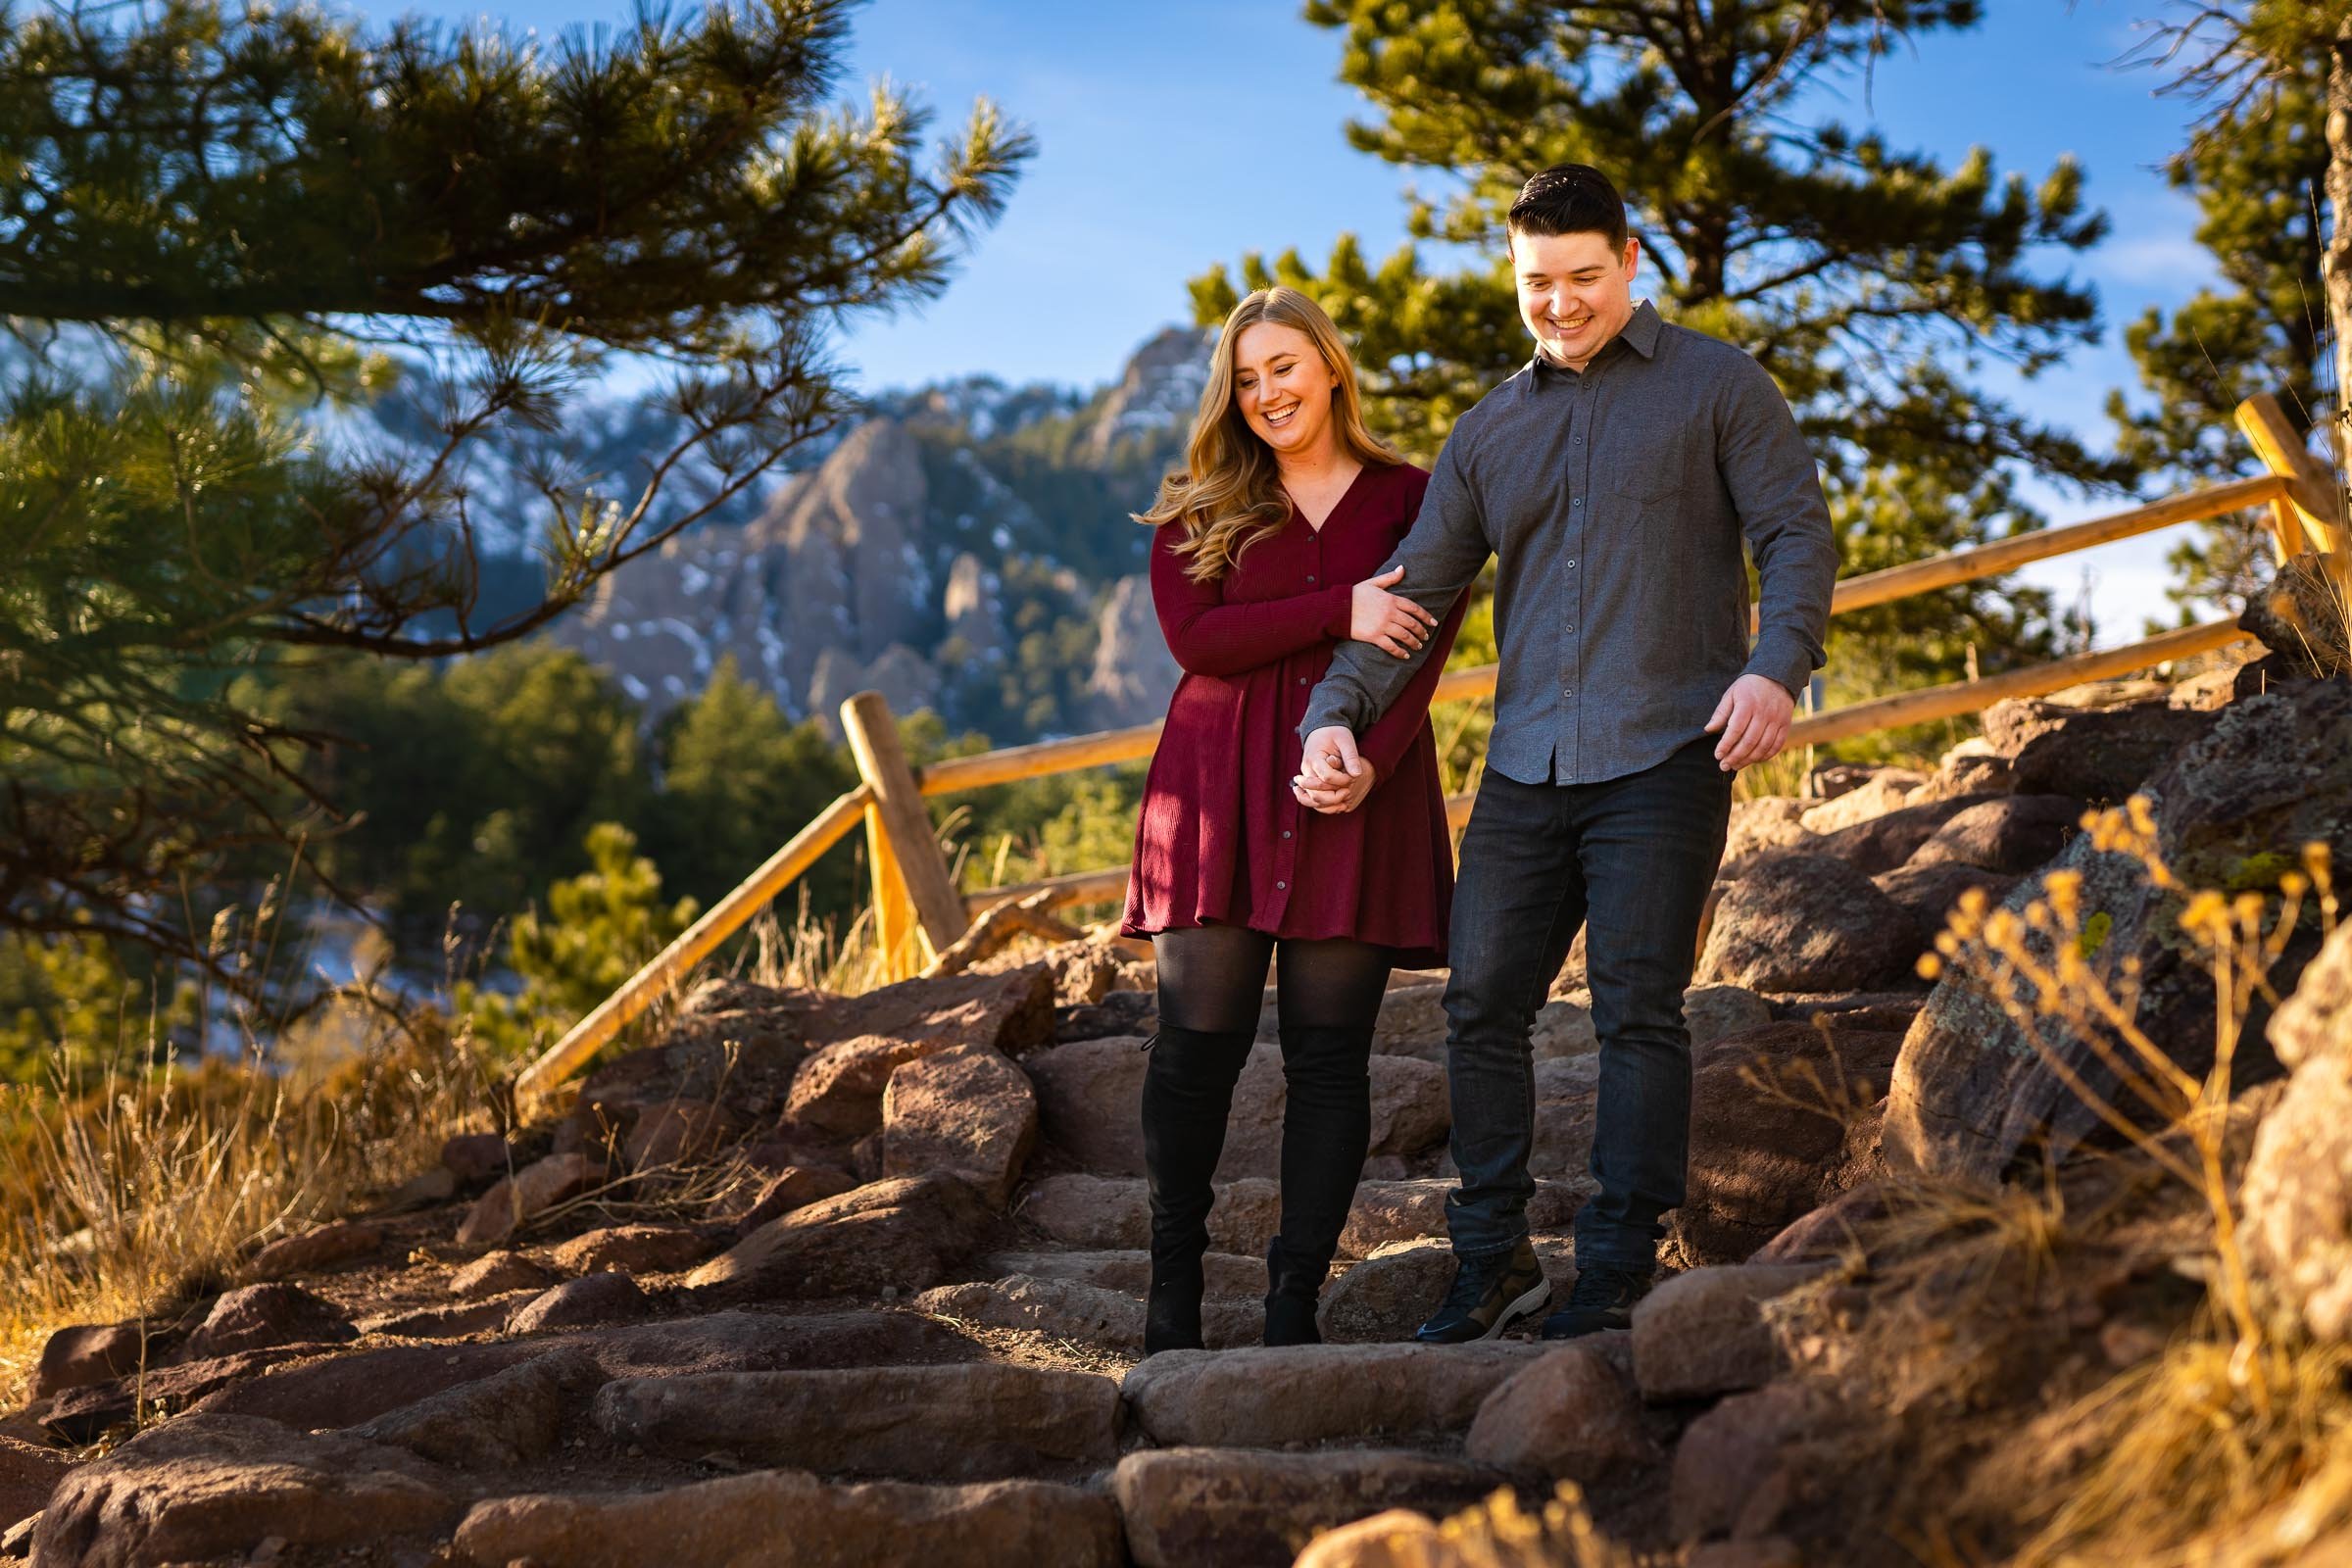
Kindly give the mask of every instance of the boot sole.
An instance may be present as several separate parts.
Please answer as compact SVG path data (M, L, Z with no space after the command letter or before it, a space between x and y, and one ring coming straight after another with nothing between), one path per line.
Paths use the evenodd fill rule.
M1533 1315L1548 1304L1553 1290L1547 1280L1542 1282L1505 1306L1497 1315L1495 1322L1474 1343L1494 1340L1516 1322Z

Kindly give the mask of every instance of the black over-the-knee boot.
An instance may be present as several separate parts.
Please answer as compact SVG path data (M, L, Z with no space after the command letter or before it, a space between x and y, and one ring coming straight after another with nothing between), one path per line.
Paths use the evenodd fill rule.
M1319 1295L1349 1210L1368 1149L1370 1106L1368 1064L1373 1029L1363 1027L1286 1027L1281 1034L1287 1087L1281 1157L1280 1230L1268 1250L1269 1287L1264 1344L1273 1346L1320 1343L1315 1317Z
M1151 1215L1151 1275L1144 1352L1201 1348L1202 1258L1208 1244L1206 1222L1213 1200L1212 1177L1221 1156L1234 1089L1254 1039L1254 1030L1194 1031L1162 1023L1150 1050L1141 1106Z

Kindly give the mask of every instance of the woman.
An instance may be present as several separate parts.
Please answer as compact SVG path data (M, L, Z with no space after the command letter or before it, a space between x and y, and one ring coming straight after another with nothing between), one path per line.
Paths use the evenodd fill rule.
M1231 313L1218 339L1182 472L1171 474L1142 521L1156 528L1150 564L1156 612L1183 674L1145 789L1123 932L1153 939L1160 1018L1141 1101L1152 1218L1152 1270L1145 1351L1199 1347L1207 1217L1235 1084L1254 1041L1269 960L1274 964L1287 1097L1282 1144L1280 1231L1269 1249L1266 1345L1316 1343L1315 1307L1368 1149L1370 1042L1391 966L1442 964L1451 884L1450 844L1426 710L1461 609L1441 625L1375 572L1412 524L1428 476L1365 429L1351 358L1327 315L1303 294L1281 287L1251 293ZM1400 658L1434 635L1439 644L1406 693L1360 743L1367 770L1341 793L1295 795L1304 705L1338 638L1366 640Z

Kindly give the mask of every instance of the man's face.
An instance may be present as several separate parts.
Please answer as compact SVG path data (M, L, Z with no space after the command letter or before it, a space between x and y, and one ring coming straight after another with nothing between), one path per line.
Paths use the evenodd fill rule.
M1639 260L1639 242L1629 238L1621 255L1613 251L1606 235L1592 230L1554 235L1512 233L1510 241L1520 314L1527 328L1549 359L1580 369L1625 325L1632 316L1631 286Z

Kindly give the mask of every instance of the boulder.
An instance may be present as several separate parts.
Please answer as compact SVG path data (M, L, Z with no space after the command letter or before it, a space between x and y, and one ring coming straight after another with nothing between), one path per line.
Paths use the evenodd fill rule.
M652 1303L628 1273L612 1271L589 1274L555 1286L518 1307L505 1325L508 1334L522 1335L643 1316L652 1310Z
M1806 830L1819 836L1835 833L1902 808L1910 791L1926 781L1926 775L1914 770L1888 766L1874 769L1871 776L1860 784L1804 808L1797 819Z
M1645 1428L1641 1398L1620 1355L1598 1340L1623 1336L1596 1336L1549 1350L1497 1387L1481 1405L1468 1433L1463 1452L1469 1460L1512 1472L1590 1485L1622 1471L1660 1461L1665 1456Z
M560 1564L566 1568L642 1568L646 1563L725 1564L729 1568L864 1568L882 1563L923 1563L928 1568L991 1568L1009 1562L1040 1568L1119 1568L1123 1561L1118 1507L1104 1494L1031 1480L964 1486L925 1486L891 1482L830 1486L802 1471L768 1470L669 1489L612 1494L526 1494L477 1503L458 1527L455 1545L462 1560L478 1568L509 1568L515 1563Z
M905 1063L958 1046L984 1046L1010 1055L1052 1041L1054 981L1049 966L1041 963L999 973L972 973L904 982L830 1005L808 1022L808 1039L816 1049L793 1079L785 1109L792 1121L842 1137L858 1138L880 1127L882 1096L892 1073Z
M889 1176L917 1176L937 1169L964 1179L993 1208L1003 1208L1036 1142L1039 1123L1037 1100L1027 1076L1001 1054L989 1047L959 1047L903 1064L892 1073L883 1095L881 1170Z
M567 1273L582 1274L620 1271L632 1274L668 1272L689 1266L710 1252L710 1244L699 1231L680 1225L637 1224L599 1228L559 1245L551 1254L556 1265Z
M2327 842L2337 863L2352 863L2352 682L2298 684L2241 700L2208 718L2211 724L2146 783L2159 853L2185 889L2257 889L2294 867L2306 841ZM1956 964L1940 978L1905 1040L1889 1092L1883 1148L1897 1166L1942 1179L1989 1183L2039 1143L2061 1156L2106 1129L1976 979ZM2040 895L2052 870L2081 874L2080 902L2094 964L2112 978L2137 965L2134 1027L2195 1078L2213 1064L2215 997L2205 956L2179 929L2181 895L2152 886L2140 861L2122 853L2097 853L2085 834L2073 840L2050 868L2018 884L2004 904L2016 911ZM2133 1096L2120 1093L2091 1047L2055 1019L2038 1030L2046 1046L2080 1078L2133 1116L2144 1114ZM2279 1071L2264 1040L2270 1008L2257 998L2233 1069L2235 1085L2249 1088ZM2290 990L2320 945L2317 931L2297 931L2284 947L2269 978L2280 993Z
M604 1163L581 1152L548 1155L509 1177L502 1177L477 1200L462 1223L456 1239L462 1246L502 1241L527 1220L602 1181L607 1173Z
M283 1364L327 1354L338 1347L305 1343L148 1368L143 1374L62 1391L39 1408L38 1424L58 1441L74 1446L93 1444L111 1433L204 1404L211 1400L263 1383L262 1374Z
M564 1414L605 1380L594 1358L579 1349L564 1348L542 1354L480 1379L423 1397L351 1430L349 1436L403 1448L427 1459L467 1471L512 1467L553 1451L565 1432Z
M288 1345L332 1343L356 1337L356 1331L338 1308L320 1297L292 1284L276 1283L244 1287L221 1295L182 1347L177 1359L189 1362Z
M0 1437L0 1527L13 1526L39 1513L47 1505L58 1485L73 1464L71 1456L59 1450Z
M1977 735L1961 742L1943 755L1931 777L1907 796L1908 804L1920 805L1941 800L2010 794L2015 790L2014 771L2008 760L1997 754L1986 739Z
M461 1184L469 1185L486 1182L511 1172L514 1165L513 1152L506 1138L496 1133L459 1134L445 1141L438 1163L453 1174Z
M1810 1212L1795 1219L1751 1255L1749 1262L1774 1263L1837 1260L1859 1246L1861 1229L1886 1214L1886 1188L1876 1180L1865 1180Z
M1634 1371L1643 1397L1654 1401L1705 1397L1759 1387L1779 1373L1783 1358L1780 1346L1763 1313L1763 1305L1819 1275L1819 1266L1806 1264L1751 1264L1694 1269L1666 1279L1634 1306L1632 1336Z
M2082 810L2080 801L2068 796L2028 794L1978 802L1953 815L1903 863L1911 866L1965 865L2012 875L2030 871L2052 859L2079 831Z
M33 1560L88 1568L129 1568L228 1559L241 1561L267 1539L321 1551L371 1545L388 1538L447 1532L464 1513L466 1488L457 1477L402 1449L348 1437L301 1434L271 1421L227 1415L190 1414L149 1429L102 1457L77 1466L60 1482L33 1533Z
M755 1230L726 1252L691 1272L685 1283L711 1298L795 1299L892 1293L912 1294L936 1284L987 1243L990 1212L984 1200L956 1176L938 1174L886 1179L797 1209Z
M1980 803L1961 797L1906 806L1831 833L1818 835L1802 848L1808 853L1835 857L1866 875L1876 875L1903 864L1958 815Z
M762 1184L750 1209L736 1222L738 1236L747 1235L770 1221L819 1200L853 1190L858 1183L847 1173L825 1166L787 1163Z
M524 1289L477 1299L439 1305L400 1309L357 1318L355 1326L363 1337L424 1339L465 1339L477 1334L500 1331L519 1307L542 1293L535 1289Z
M2322 1343L2352 1341L2352 920L2340 925L2272 1020L2268 1038L2278 1055L2292 1067L2292 1075L2256 1134L2240 1192L2248 1264L2301 1313L2307 1330Z
M716 1111L716 1120L672 1127L661 1136L693 1142L692 1134L772 1121L783 1107L792 1080L809 1052L805 1036L814 1019L853 1005L848 1000L809 990L773 988L716 978L692 992L653 1046L626 1053L597 1067L582 1081L568 1124L585 1144L630 1139L647 1115L672 1106ZM642 1151L653 1164L679 1152L674 1149Z
M710 1160L722 1147L740 1137L748 1125L747 1119L727 1105L684 1102L667 1102L645 1108L637 1117L622 1142L622 1159L627 1168L639 1174L683 1169Z
M1365 1438L1426 1437L1464 1431L1489 1393L1542 1351L1539 1346L1497 1341L1456 1346L1409 1344L1296 1347L1236 1351L1172 1350L1150 1357L1127 1373L1122 1389L1130 1419L1155 1445L1265 1448Z
M1154 992L1142 990L1109 991L1094 1004L1055 1006L1053 1042L1064 1044L1082 1040L1110 1037L1148 1038L1157 1026L1156 998Z
M914 1298L915 1309L985 1327L1021 1330L1133 1355L1141 1352L1145 1324L1145 1300L1139 1296L1073 1279L1036 1278L1018 1274L994 1280L937 1287ZM1202 1319L1203 1343L1216 1349L1259 1343L1265 1314L1258 1301L1204 1300Z
M1697 1418L1685 1433L1676 1449L1669 1488L1669 1514L1675 1538L1687 1542L1727 1534L1745 1541L1767 1535L1805 1491L1808 1471L1818 1468L1809 1443L1833 1426L1837 1412L1831 1396L1809 1384L1784 1382L1728 1397Z
M404 1346L295 1360L284 1356L268 1377L249 1375L219 1384L189 1406L192 1414L264 1418L299 1431L360 1426L414 1402L487 1377L549 1351L550 1344L500 1341L480 1344Z
M2075 708L2046 701L2021 700L1997 704L1983 714L1985 737L2009 760L2019 793L2056 795L2096 804L2119 804L2158 771L2180 748L2206 735L2218 718L2215 713L2172 707L2161 698L2099 709Z
M163 1325L132 1321L106 1325L74 1325L55 1331L47 1340L29 1384L28 1398L37 1401L68 1389L82 1387L135 1374L142 1365L160 1363L181 1336L167 1332Z
M1688 1263L1714 1264L1740 1262L1796 1219L1826 1203L1869 1172L1878 1124L1874 1109L1885 1096L1904 1036L1813 1023L1780 1023L1718 1040L1694 1054L1689 1166L1685 1201L1670 1217L1670 1233Z
M1119 1465L1112 1482L1131 1553L1139 1568L1288 1568L1299 1550L1321 1530L1396 1507L1444 1516L1479 1500L1502 1479L1482 1467L1421 1454L1364 1450L1290 1453L1178 1447L1130 1453Z
M1699 965L1699 978L1770 992L1860 990L1904 972L1919 952L1912 920L1859 870L1828 855L1784 853L1760 857L1723 892Z
M258 1251L248 1265L248 1272L259 1281L278 1281L297 1274L312 1273L374 1254L382 1248L386 1236L381 1226L364 1221L344 1220L278 1239Z
M557 1282L558 1275L523 1254L507 1250L497 1250L488 1253L460 1269L450 1278L449 1289L451 1294L467 1300L505 1295L523 1289L543 1289Z
M1109 1463L1118 1453L1119 1387L1107 1377L993 1362L958 1365L763 1372L618 1380L598 1391L594 1407L595 1424L615 1442L688 1459L717 1450L762 1466L794 1466L835 1473L969 1480Z
M1916 933L1919 952L1932 947L1936 936L1946 928L1951 912L1970 889L1983 891L1990 903L1998 904L2015 885L2016 877L1951 861L1922 864L1915 861L1872 878L1874 885L1909 915Z
M1726 841L1721 859L1728 864L1764 851L1794 849L1804 846L1815 835L1801 820L1813 803L1788 797L1768 796L1734 802L1727 827Z

